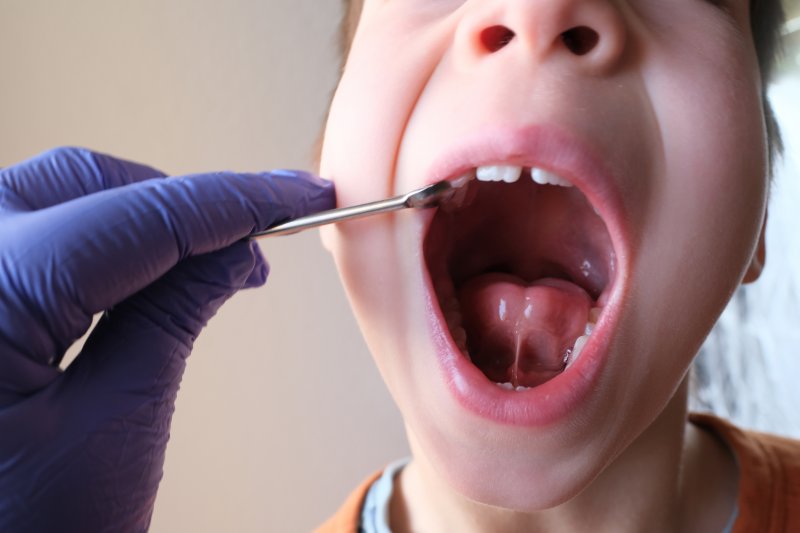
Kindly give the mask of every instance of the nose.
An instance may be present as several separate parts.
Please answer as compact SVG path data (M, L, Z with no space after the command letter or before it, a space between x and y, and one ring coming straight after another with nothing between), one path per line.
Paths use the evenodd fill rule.
M570 61L578 68L597 74L610 71L619 64L625 49L627 29L623 15L611 0L501 0L493 2L475 2L476 8L467 13L457 31L456 42L460 54L469 61L480 61L500 53L510 53L510 49L515 48L537 62L558 59Z

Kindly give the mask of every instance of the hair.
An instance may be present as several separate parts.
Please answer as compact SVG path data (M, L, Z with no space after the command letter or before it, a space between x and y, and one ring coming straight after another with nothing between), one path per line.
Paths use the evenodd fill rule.
M341 25L340 34L340 47L343 68L350 50L356 31L361 14L364 0L343 0L344 6L344 14Z
M751 28L761 75L762 91L762 100L769 151L769 174L773 173L775 161L783 152L783 144L774 112L767 96L767 89L774 73L778 57L782 51L781 40L785 16L784 10L780 0L751 0L750 10ZM340 32L340 46L343 69L355 35L361 14L364 0L343 0L345 9Z
M782 153L784 148L780 132L774 112L767 95L768 86L772 79L778 58L782 51L782 38L785 19L785 13L780 0L753 0L750 7L751 27L761 74L762 92L762 103L764 111L769 151L769 170L772 177L774 170L775 162ZM362 4L361 0L356 3Z

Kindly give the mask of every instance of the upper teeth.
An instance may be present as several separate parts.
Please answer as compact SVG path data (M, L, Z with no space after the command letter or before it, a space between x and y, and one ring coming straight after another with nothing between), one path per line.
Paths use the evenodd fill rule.
M556 174L537 168L533 168L531 171L531 178L537 183L544 185L549 184L567 187L571 187L573 185Z
M503 181L507 183L512 183L518 181L522 173L522 167L510 166L501 166L488 166L478 167L476 171L476 176L478 180L487 182L496 181Z
M493 165L489 166L481 166L476 169L476 176L479 181L490 182L500 182L513 183L519 180L523 172L523 167L506 165ZM546 185L555 185L567 187L571 187L573 185L563 178L551 172L538 168L534 167L530 169L530 175L533 181L539 184Z

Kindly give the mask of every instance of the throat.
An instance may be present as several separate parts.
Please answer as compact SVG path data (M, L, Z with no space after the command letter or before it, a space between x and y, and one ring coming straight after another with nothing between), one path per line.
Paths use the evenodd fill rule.
M576 340L584 335L593 300L581 287L563 279L545 278L529 283L512 275L499 273L489 273L473 277L458 290L458 294L469 357L488 379L507 389L522 390L539 385L551 379L563 371L572 353Z

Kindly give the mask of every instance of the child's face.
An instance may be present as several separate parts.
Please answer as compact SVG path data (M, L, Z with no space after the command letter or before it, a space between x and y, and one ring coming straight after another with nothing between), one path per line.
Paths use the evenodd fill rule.
M357 35L331 111L322 158L322 174L335 180L341 206L387 197L482 166L497 164L546 169L573 183L573 188L535 184L525 171L518 183L471 183L466 207L401 213L344 225L325 233L373 355L405 419L413 451L464 496L487 503L528 510L552 506L579 493L653 422L683 381L694 354L751 263L760 235L766 200L765 145L759 76L745 0L732 0L727 9L702 0L553 1L367 0ZM569 356L593 309L603 311L578 360ZM498 381L531 387L520 392L498 386Z

